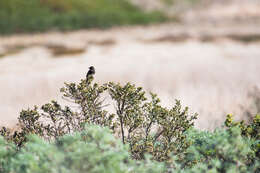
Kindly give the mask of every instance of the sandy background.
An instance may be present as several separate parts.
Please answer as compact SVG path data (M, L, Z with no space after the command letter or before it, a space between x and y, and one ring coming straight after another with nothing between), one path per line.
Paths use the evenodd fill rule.
M250 107L250 101L246 94L255 86L260 87L260 22L251 22L239 19L237 23L227 17L231 22L220 22L212 17L209 22L203 19L201 23L187 22L191 19L187 11L186 23L178 24L174 23L142 27L121 27L103 31L97 30L87 30L65 33L52 32L43 34L16 35L7 37L0 37L0 94L0 125L6 125L11 126L15 124L20 111L34 105L41 105L53 99L61 101L58 89L63 86L63 82L77 82L84 78L90 65L96 66L95 82L102 83L112 81L124 83L129 81L144 87L145 90L157 93L165 106L173 105L175 99L180 99L183 105L191 107L191 112L199 112L199 118L196 123L197 128L212 129L222 124L227 113L236 114L238 118L245 118L241 106ZM257 20L257 16L251 16L250 19ZM200 15L201 11L197 10L195 15ZM248 7L247 11L253 12ZM241 16L246 16L248 12ZM227 7L223 6L223 10Z

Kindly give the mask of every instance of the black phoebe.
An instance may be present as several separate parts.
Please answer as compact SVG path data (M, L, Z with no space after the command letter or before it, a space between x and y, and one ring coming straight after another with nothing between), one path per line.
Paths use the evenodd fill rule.
M91 67L90 65L89 70L86 76L86 81L88 81L89 77L94 75L95 73L95 69L92 65Z

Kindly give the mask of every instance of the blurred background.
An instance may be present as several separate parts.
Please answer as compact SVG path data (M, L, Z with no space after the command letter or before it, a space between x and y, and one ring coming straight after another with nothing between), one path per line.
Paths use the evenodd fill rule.
M96 66L95 82L101 84L110 81L125 83L130 82L143 87L147 91L157 92L164 106L173 106L176 98L181 100L182 105L190 107L190 111L199 113L196 127L211 130L223 124L226 114L233 113L236 119L249 119L255 114L260 112L260 52L260 0L254 0L0 0L0 125L15 126L20 111L36 105L41 105L54 99L65 103L61 98L59 91L64 82L78 82L85 77L90 65Z

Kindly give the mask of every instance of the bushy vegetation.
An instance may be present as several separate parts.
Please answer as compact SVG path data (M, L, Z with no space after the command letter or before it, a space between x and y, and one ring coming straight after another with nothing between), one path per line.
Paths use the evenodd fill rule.
M164 15L158 12L143 12L143 11L126 0L55 0L0 0L0 33L4 34L26 32L40 32L52 29L64 30L62 31L78 29L98 27L99 28L104 28L118 25L147 24L153 22L163 22L166 18Z
M255 157L255 153L250 146L256 141L249 138L244 138L241 134L241 130L237 127L233 127L228 130L223 129L219 129L213 132L198 131L193 128L187 131L187 141L192 143L182 155L172 155L170 160L166 162L161 162L153 161L149 155L146 155L145 159L141 160L133 160L129 153L129 146L123 144L120 140L115 138L110 129L98 126L87 124L82 131L62 136L51 142L48 142L35 135L27 136L27 141L25 145L18 150L13 142L8 142L2 137L0 137L0 160L1 164L0 171L5 173L10 172L48 172L52 173L61 172L73 172L77 173L90 172L181 172L187 173L194 172L198 173L211 172L229 172L233 173L242 172L259 172L260 168L260 162L259 158Z
M103 85L92 84L92 79L86 80L81 80L80 84L70 83L65 83L65 87L61 88L63 98L73 104L78 108L73 110L67 106L63 107L55 101L44 105L39 110L35 105L35 108L21 111L19 118L19 123L20 131L15 131L12 135L9 130L3 127L0 132L7 140L12 141L20 148L27 140L26 135L31 133L36 134L48 141L52 141L62 136L76 131L80 131L85 123L89 123L107 127L111 129L116 136L120 137L123 144L129 144L132 158L137 159L144 159L145 153L150 153L156 161L162 161L168 160L171 153L177 153L181 152L187 148L188 144L185 139L186 137L184 133L193 125L193 121L198 115L189 115L188 108L182 109L180 102L178 100L175 106L170 109L161 106L159 98L154 94L150 93L151 98L148 100L142 88L129 83L124 85L116 84L111 82ZM108 94L114 102L116 109L116 114L106 112L101 95Z
M228 130L222 129L218 129L213 132L197 131L199 130L192 129L187 133L188 139L192 144L186 151L185 156L182 163L181 162L181 167L188 167L187 172L255 172L259 171L260 161L256 156L255 151L251 147L256 141L249 138L244 138L241 134L241 130L237 127L233 127Z
M251 146L251 147L255 152L257 158L260 159L260 116L259 114L255 115L255 116L250 124L247 124L243 121L238 122L234 122L232 113L231 115L230 113L228 116L227 114L227 120L226 118L225 125L229 128L237 127L240 129L241 133L241 135L248 138L253 140L254 142Z
M163 172L164 168L163 164L153 161L147 159L146 161L134 161L129 156L127 146L124 145L112 135L108 128L103 128L93 125L87 125L83 131L60 137L56 140L49 143L35 135L30 135L26 144L17 152L13 143L7 143L1 136L0 141L0 148L1 156L0 154L1 166L1 172L27 173L31 172L38 173L56 173L60 172L65 173L82 173L87 172L91 173L114 172L118 173L133 172L148 172L146 173L155 172L153 173Z
M228 115L225 123L225 127L211 132L196 130L193 125L193 120L197 118L197 114L190 114L187 108L182 108L179 100L172 108L161 107L159 98L151 92L149 98L142 88L129 83L123 85L110 82L102 85L92 84L93 76L87 80L83 80L79 83L66 83L61 90L64 99L74 106L61 106L56 100L44 105L40 108L36 107L21 111L18 124L20 129L14 132L4 126L0 131L1 136L0 141L0 172L73 172L77 173L84 172L221 172L260 172L260 160L259 156L260 146L259 134L260 126L260 118L257 114L249 124L242 122L234 122L232 116ZM103 98L109 96L115 107L115 113L106 112Z

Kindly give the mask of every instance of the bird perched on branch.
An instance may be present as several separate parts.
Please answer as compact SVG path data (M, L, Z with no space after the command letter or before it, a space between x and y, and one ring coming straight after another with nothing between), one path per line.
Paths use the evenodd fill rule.
M95 69L92 65L91 67L90 65L89 70L86 76L86 82L88 82L89 78L93 76L95 73Z

